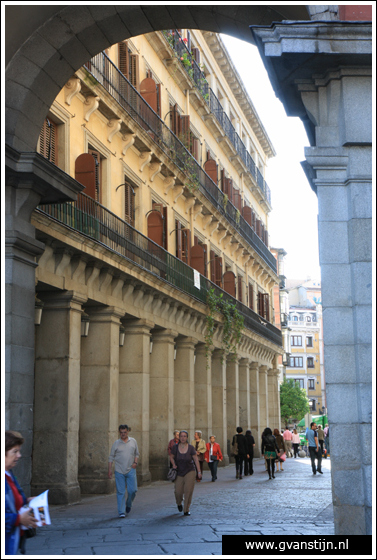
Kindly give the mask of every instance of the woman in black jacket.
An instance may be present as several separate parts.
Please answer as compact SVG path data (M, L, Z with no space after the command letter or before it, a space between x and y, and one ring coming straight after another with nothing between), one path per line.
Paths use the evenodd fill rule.
M261 452L266 460L267 464L267 468L269 476L269 479L275 478L274 473L275 460L278 455L279 457L279 449L275 438L272 434L271 429L267 427L264 431L262 438L262 448Z

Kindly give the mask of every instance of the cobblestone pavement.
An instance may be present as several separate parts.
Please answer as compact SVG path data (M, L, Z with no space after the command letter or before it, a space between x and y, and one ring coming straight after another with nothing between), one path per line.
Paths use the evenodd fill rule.
M189 555L221 555L223 534L268 535L306 535L321 536L334 534L331 486L331 464L329 459L322 461L323 474L313 476L309 459L289 458L284 465L284 471L276 473L276 479L269 480L262 459L254 460L254 474L237 481L236 477L234 464L219 469L217 483L212 483L209 471L204 472L203 481L196 484L189 518L178 512L174 498L174 485L167 481L155 482L148 486L139 488L131 513L124 519L118 519L115 495L99 496L85 496L79 504L67 506L51 506L50 511L52 525L38 530L38 536L27 541L27 555L124 555Z

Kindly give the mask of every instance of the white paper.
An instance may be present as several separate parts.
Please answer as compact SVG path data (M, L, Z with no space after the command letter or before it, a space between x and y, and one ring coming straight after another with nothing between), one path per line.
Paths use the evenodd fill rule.
M37 520L37 526L39 527L51 524L49 513L48 500L48 490L32 499L27 506L23 506L19 511L19 513L23 513L31 508L33 509L34 516ZM28 528L21 525L22 530Z
M194 270L194 286L200 290L201 287L200 282L200 273L198 271Z

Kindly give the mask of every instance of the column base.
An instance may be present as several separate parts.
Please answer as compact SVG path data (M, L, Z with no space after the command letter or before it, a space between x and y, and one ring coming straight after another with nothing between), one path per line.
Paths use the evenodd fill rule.
M86 479L79 478L79 483L82 494L111 494L115 492L115 480L113 473L113 479L96 479L84 478Z
M150 465L151 482L152 481L167 480L167 475L169 467L165 466L155 465L156 466Z
M70 504L80 502L81 498L81 492L80 487L78 483L71 485L57 485L55 486L50 483L46 484L39 483L37 484L31 484L31 495L36 496L46 491L46 487L47 485L49 490L48 495L48 500L50 505L55 505Z
M138 485L146 485L152 482L152 477L150 471L145 471L147 472L142 472L142 473L137 475L137 481Z

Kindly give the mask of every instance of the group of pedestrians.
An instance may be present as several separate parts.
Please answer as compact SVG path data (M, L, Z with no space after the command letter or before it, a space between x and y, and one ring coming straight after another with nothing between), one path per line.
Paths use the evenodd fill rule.
M237 432L233 437L231 455L235 458L236 470L236 479L242 479L244 469L244 476L253 475L253 462L255 441L250 430L247 430L244 436L242 427L237 427L236 432Z

